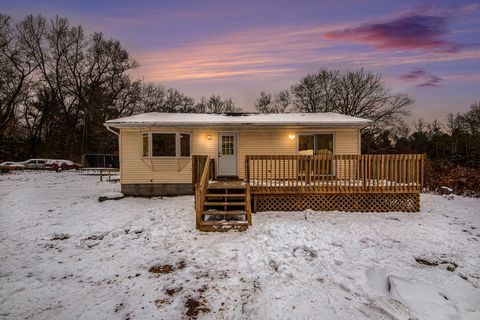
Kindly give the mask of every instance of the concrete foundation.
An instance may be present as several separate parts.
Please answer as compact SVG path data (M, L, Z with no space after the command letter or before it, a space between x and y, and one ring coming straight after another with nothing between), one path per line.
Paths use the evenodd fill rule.
M177 183L170 184L122 184L121 189L122 193L126 196L167 196L190 195L194 194L191 184Z

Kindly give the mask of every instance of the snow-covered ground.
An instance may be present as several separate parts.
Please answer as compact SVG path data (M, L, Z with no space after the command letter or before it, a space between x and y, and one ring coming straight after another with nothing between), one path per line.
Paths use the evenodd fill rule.
M183 318L236 319L480 319L480 200L460 197L449 198L432 195L422 195L422 212L414 214L402 213L374 213L370 214L329 212L259 213L253 215L253 227L242 233L201 233L194 229L193 197L159 198L128 198L98 202L99 194L120 190L118 184L98 181L98 177L82 176L74 172L26 172L0 176L0 319L172 319Z

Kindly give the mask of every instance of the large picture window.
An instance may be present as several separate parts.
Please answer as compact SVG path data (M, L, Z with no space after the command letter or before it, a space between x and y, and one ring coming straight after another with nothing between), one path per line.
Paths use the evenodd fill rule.
M300 134L298 140L298 151L300 155L333 155L334 151L334 138L333 134ZM307 168L310 168L311 174L320 175L331 175L334 171L334 163L333 159L317 159L312 166L306 167L304 162L300 161L298 168L300 176L306 174Z
M142 157L191 157L191 133L177 133L173 132L169 133L160 133L154 132L152 133L146 133L142 134L142 142L143 146L142 153Z
M300 155L329 155L333 154L333 134L300 134L298 141L298 149Z
M152 133L152 157L158 157L156 156L162 157L166 156L175 157L176 155L176 133Z

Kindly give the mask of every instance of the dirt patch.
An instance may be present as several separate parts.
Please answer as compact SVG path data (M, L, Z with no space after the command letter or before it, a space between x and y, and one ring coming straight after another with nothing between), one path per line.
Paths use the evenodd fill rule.
M186 263L183 259L182 261L178 262L175 267L169 264L161 265L157 265L150 267L148 271L152 273L159 274L167 274L172 272L176 270L180 270L185 268L186 267Z
M457 269L458 265L456 262L447 260L436 260L416 257L415 259L417 263L431 267L435 267L441 265L447 265L446 269L451 272L453 272Z
M310 261L316 258L317 258L317 254L313 249L309 248L306 246L302 246L300 247L296 247L294 248L292 253L294 257L303 257L307 260Z
M161 308L164 304L171 304L171 301L167 299L156 299L154 302L157 308Z
M182 287L177 287L179 288L170 288L165 290L165 293L170 296L172 296L183 289Z
M202 271L195 273L195 279L198 280L202 278L209 278L209 273L206 271Z
M197 289L197 292L202 293L203 293L209 288L205 285L204 284L201 288Z
M183 260L179 262L177 266L177 269L182 270L180 269L184 269L186 266L186 262Z
M416 262L420 264L422 264L428 266L438 266L439 263L435 261L430 261L423 258L415 258Z
M70 235L68 234L60 233L56 234L58 233L54 234L53 234L51 239L50 239L51 241L60 240L66 240L70 238Z
M199 312L205 313L209 313L210 309L204 305L204 303L195 299L191 298L190 298L186 301L185 306L187 309L186 316L187 316L192 319L196 319L198 316Z
M84 239L85 240L103 240L103 239L105 235L106 234L93 234L95 235L90 235L90 236Z
M118 312L123 309L124 309L124 304L122 303L120 303L116 305L114 311L114 312Z
M457 267L457 264L455 263L449 263L448 267L447 265L447 270L451 272L455 271Z
M279 270L279 266L277 262L273 260L270 260L269 263L269 265L274 272L278 272Z
M395 217L390 217L388 218L387 219L387 220L398 221L399 221L401 220Z
M152 273L159 274L167 274L173 272L175 269L170 265L158 265L150 267L148 271Z

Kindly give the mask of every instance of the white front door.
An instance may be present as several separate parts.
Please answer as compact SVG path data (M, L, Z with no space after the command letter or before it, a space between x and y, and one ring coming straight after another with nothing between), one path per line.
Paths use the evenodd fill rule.
M218 169L217 176L237 176L237 133L233 132L218 132Z

